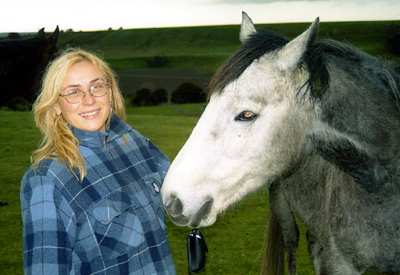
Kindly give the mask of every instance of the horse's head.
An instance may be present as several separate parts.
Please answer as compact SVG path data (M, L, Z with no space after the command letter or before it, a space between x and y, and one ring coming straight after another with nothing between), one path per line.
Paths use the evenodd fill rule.
M313 114L312 104L307 98L305 84L308 78L308 72L302 64L302 59L308 45L314 38L318 24L318 19L302 34L290 42L276 35L261 33L257 33L250 18L244 13L240 35L243 46L220 70L211 83L210 100L207 106L189 138L171 165L162 188L162 195L165 206L174 223L193 227L210 225L214 223L218 214L230 205L249 193L264 185L268 186L275 181L289 175L300 162L307 148L306 135L310 127Z

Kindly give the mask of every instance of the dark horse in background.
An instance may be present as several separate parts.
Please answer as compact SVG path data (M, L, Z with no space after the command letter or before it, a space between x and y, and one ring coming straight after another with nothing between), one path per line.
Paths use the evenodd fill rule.
M355 275L371 270L382 272L400 272L400 95L399 91L400 77L389 65L363 52L337 41L316 39L318 19L301 35L290 41L281 36L267 32L257 32L250 18L244 13L240 36L243 45L219 70L210 84L210 100L191 135L171 165L162 188L163 202L172 220L178 225L195 227L210 226L216 221L217 215L249 193L264 186L268 187L271 210L270 235L264 268L263 274L282 274L282 246L287 250L288 274L296 274L296 251L300 237L295 216L301 218L307 227L308 245L316 274Z
M46 35L43 28L34 36L30 36L14 38L5 38L0 41L0 81L1 85L0 100L0 106L7 106L13 109L17 107L16 104L31 104L40 87L40 82L42 74L48 63L52 58L57 50L57 43L59 31L58 26L55 31L51 34Z

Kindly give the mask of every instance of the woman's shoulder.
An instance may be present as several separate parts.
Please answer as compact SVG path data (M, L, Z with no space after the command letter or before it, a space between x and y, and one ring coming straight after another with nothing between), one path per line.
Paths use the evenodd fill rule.
M52 159L48 158L50 159L45 159L40 161L37 165L31 165L24 174L21 181L22 189L26 188L28 185L41 184L51 182L63 182L69 180L69 178L73 177L72 173L69 170L66 165L61 162L56 158Z
M131 130L130 132L131 136L142 141L143 142L148 142L149 140L149 138L145 136L136 129L132 127L131 126Z
M60 209L66 215L70 217L74 215L74 211L69 202L70 196L65 186L65 178L63 178L63 171L67 172L67 168L56 159L46 159L39 162L37 165L29 167L22 178L20 188L20 195L21 209L28 219L36 217L38 215L42 218L51 217L49 218L54 218L53 216L55 209ZM36 212L39 209L45 209L49 211L44 216L40 216L40 213ZM30 218L29 215L33 215Z
M53 172L61 170L67 169L65 165L64 165L56 158L47 158L40 161L40 162L35 165L31 165L27 170L24 175L24 177L39 176L47 176Z

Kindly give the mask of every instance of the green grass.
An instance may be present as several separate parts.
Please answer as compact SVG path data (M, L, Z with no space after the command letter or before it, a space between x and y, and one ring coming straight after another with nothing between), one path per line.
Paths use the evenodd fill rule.
M22 175L29 164L29 157L30 153L37 145L39 136L37 131L34 128L33 121L29 113L0 111L0 185L0 200L9 202L8 206L0 208L0 270L6 274L21 274L21 237L22 233L19 203L19 182Z
M106 59L115 58L138 57L158 55L177 56L187 55L191 56L200 55L206 56L217 55L225 55L235 49L240 45L239 39L239 25L229 25L225 26L216 26L194 27L147 29L135 29L111 31L81 32L65 32L61 34L59 44L63 47L68 45L73 46L84 46L103 53ZM373 22L322 22L319 31L319 37L326 38L331 38L358 43L363 43L366 41L373 41L377 43L382 43L387 37L389 31L400 27L400 21L375 21ZM256 25L257 29L267 29L292 38L298 35L302 32L309 26L310 23L264 24Z
M65 32L60 35L59 46L63 48L73 46L77 46L92 50L100 54L117 70L141 68L147 67L146 60L154 56L165 56L169 61L166 68L183 69L193 69L206 74L212 74L222 62L232 54L240 45L239 38L239 25L228 25L226 26L213 26L151 29L135 29L108 31L84 32ZM375 21L371 22L321 22L319 33L319 38L331 38L350 43L374 55L380 55L390 59L400 60L388 52L385 45L389 35L400 28L400 21ZM260 24L256 26L258 30L267 29L291 38L301 34L311 23L289 23L287 24Z

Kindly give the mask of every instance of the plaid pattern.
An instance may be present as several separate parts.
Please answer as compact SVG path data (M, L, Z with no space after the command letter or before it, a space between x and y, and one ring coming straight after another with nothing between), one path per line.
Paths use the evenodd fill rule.
M73 132L80 142L80 150L86 161L87 175L81 183L73 173L57 160L43 160L37 169L29 169L22 179L21 194L24 246L24 274L95 274L99 275L112 274L176 274L167 239L163 211L159 191L169 165L167 158L149 141L114 115L108 132L87 132L73 128Z

